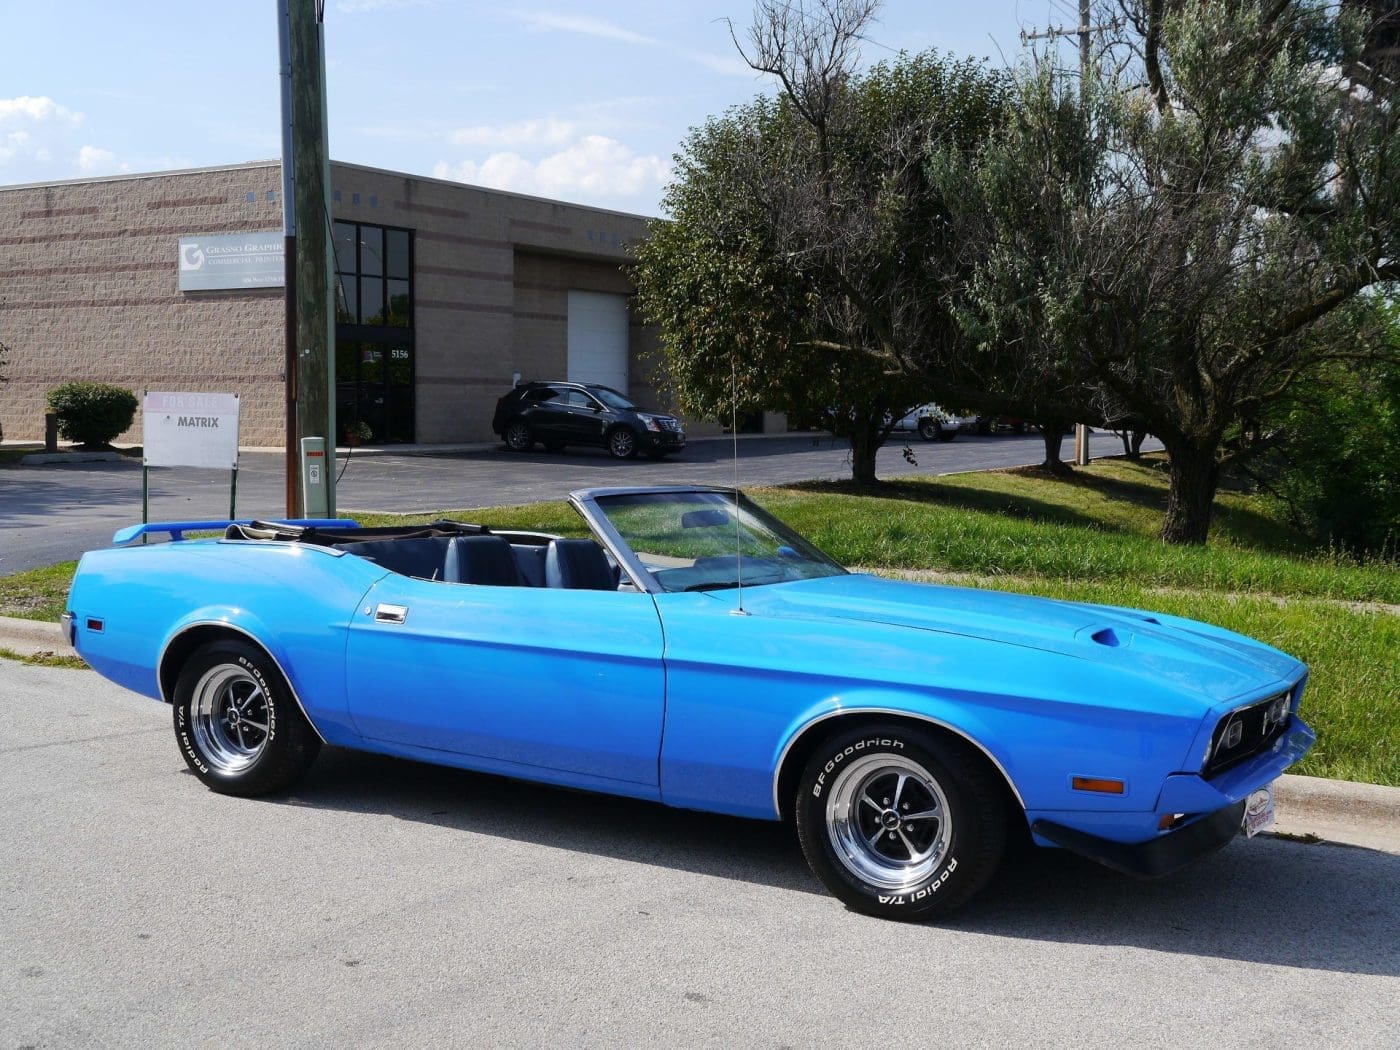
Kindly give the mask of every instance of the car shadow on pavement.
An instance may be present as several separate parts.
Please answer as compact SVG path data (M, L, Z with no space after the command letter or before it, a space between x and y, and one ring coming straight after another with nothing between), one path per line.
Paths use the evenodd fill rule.
M791 828L784 825L669 808L655 803L562 788L337 748L327 748L291 794L265 800L284 804L385 815L464 831L816 894L825 892L809 873Z
M1400 882L1400 856L1373 850L1322 843L1309 844L1266 835L1249 841L1239 839L1168 877L1153 881L1128 878L1065 851L1027 848L1027 855L1011 856L990 885L969 906L941 924L949 928L1034 940L1100 946L1128 945L1151 950L1345 973L1400 976L1400 904L1394 889Z
M1237 842L1165 879L1140 882L1060 850L1014 850L990 885L964 909L928 927L1083 946L1130 946L1156 951L1346 973L1400 977L1400 908L1394 889L1400 882L1400 856L1371 850L1264 837ZM790 826L673 809L647 802L575 791L334 748L326 750L292 795L267 800L272 803L385 815L464 831L806 893L826 893L808 871Z

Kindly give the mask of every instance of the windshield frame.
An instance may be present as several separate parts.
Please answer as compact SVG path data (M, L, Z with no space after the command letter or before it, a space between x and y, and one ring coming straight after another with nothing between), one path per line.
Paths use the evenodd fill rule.
M685 592L664 587L619 532L599 501L614 497L657 495L683 496L689 494L717 495L726 498L730 507L734 506L735 490L703 486L659 486L655 487L627 487L581 490L571 493L568 501L585 520L596 536L610 552L637 589L653 595ZM782 539L793 540L815 556L812 560L826 565L835 571L828 575L847 575L849 570L767 510L739 491L739 508ZM742 580L743 588L766 586L785 581L756 579L751 581L745 576ZM711 594L736 587L717 585L702 592Z
M642 411L641 407L624 394L612 388L600 385L590 385L582 388L590 395L607 408L616 411L629 411L638 412Z

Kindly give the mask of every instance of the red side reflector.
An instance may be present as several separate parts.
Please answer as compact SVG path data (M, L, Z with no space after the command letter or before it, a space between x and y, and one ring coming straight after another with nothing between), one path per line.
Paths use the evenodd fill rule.
M1123 781L1113 779L1072 776L1071 785L1074 790L1120 795L1125 793L1125 785Z

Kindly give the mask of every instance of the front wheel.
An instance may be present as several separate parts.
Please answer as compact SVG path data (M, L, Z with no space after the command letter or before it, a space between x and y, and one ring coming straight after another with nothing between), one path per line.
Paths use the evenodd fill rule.
M205 785L217 792L239 796L257 796L280 790L299 778L319 754L320 740L300 710L275 663L259 649L247 643L233 639L207 644L194 652L181 669L175 689L173 712L175 735L186 764Z
M533 447L534 438L529 426L522 422L516 421L509 425L504 434L505 444L514 452L527 452Z
M951 912L971 898L992 876L1005 849L1006 814L997 782L978 757L961 742L894 724L876 724L832 737L811 758L800 781L794 812L800 844L813 873L832 893L855 911L884 918L918 920Z
M609 433L607 441L607 450L612 457L618 459L629 459L635 456L638 451L636 437L632 431L624 426L619 426Z

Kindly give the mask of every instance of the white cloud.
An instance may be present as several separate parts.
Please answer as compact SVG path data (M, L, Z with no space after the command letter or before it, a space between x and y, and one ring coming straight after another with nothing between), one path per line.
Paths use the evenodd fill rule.
M55 158L75 157L72 139L83 120L83 115L60 104L47 96L19 96L12 98L0 98L0 168L4 169L6 178L20 181L48 176L74 174L72 169L65 170L60 166L55 173Z
M338 0L337 11L346 14L371 13L382 11L389 11L409 7L429 6L430 0Z
M724 75L753 77L753 72L740 58L693 50L639 33L612 22L588 16L544 11L529 12L506 12L504 16L538 31L572 33L648 47L666 49L682 59Z
M114 153L107 149L91 145L84 145L78 150L77 162L80 172L86 175L103 175L129 172L131 168L130 164L118 163Z
M482 125L457 129L449 134L449 141L456 146L508 149L517 149L535 146L559 146L569 142L578 134L578 128L574 122L550 118L543 118L496 125Z
M15 123L24 120L43 123L50 122L74 125L80 124L83 119L82 114L71 110L55 102L52 98L46 96L32 97L27 95L13 98L0 98L0 123Z
M555 12L508 12L507 16L537 30L567 32L649 46L657 45L661 42L608 21L584 15L574 15Z
M542 196L600 199L652 196L664 185L669 175L669 164L656 155L638 155L618 140L600 135L585 135L562 149L534 162L514 152L497 152L480 162L465 160L456 164L440 161L432 170L435 177Z
M692 51L683 51L682 57L714 72L725 75L755 78L758 74L739 57L728 55L716 55L708 52Z

